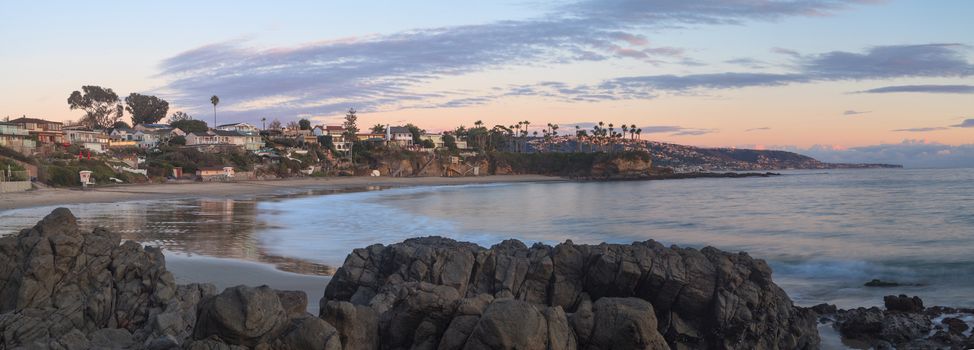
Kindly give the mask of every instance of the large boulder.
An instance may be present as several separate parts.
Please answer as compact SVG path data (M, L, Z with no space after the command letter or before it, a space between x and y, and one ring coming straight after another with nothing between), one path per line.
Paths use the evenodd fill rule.
M784 291L771 281L771 270L765 262L743 254L731 254L709 247L702 250L664 246L651 240L629 244L576 245L569 241L552 247L540 243L529 247L516 240L508 240L487 249L471 244L438 237L408 239L389 246L375 245L353 251L328 285L320 304L343 302L372 308L378 316L382 347L432 346L449 340L450 348L489 338L479 327L486 316L459 311L467 300L485 295L500 300L511 299L533 305L538 312L545 313L548 307L558 307L568 313L576 339L582 346L622 328L575 327L593 321L597 314L592 304L604 298L630 298L644 301L646 305L636 305L633 300L605 305L606 310L621 310L606 314L615 322L636 325L652 324L656 333L640 328L648 343L656 344L658 334L671 348L773 349L777 348L808 349L818 347L815 312L794 306ZM630 317L639 312L654 314L652 319Z
M866 308L860 308L838 311L833 325L840 333L842 337L875 346L882 344L891 344L898 347L913 348L916 341L925 341L930 335L933 325L930 316L922 313L914 312L905 312L898 309L884 310L876 307Z
M23 346L69 346L63 343L95 344L100 347L119 347L141 343L151 336L170 336L181 342L188 334L183 326L157 330L158 324L168 322L157 318L161 315L195 315L195 306L182 305L173 276L165 268L165 261L161 251L129 241L122 244L120 236L99 227L90 232L82 232L75 217L66 208L58 208L31 228L22 230L19 234L0 237L0 342L0 348L13 348Z
M593 311L594 317L591 330L587 330L588 336L583 349L665 349L669 346L657 330L657 322L652 304L644 300L636 298L617 298L605 297L595 302Z
M261 343L266 343L281 336L288 324L287 314L281 304L278 294L272 289L266 286L257 287L238 286L226 289L221 293L203 300L199 307L199 315L194 332L194 339L205 339L213 335L230 344L249 346L254 346Z

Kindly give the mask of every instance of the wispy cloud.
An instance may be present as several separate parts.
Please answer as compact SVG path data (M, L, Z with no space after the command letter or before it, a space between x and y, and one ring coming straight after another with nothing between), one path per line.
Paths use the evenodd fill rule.
M871 89L862 91L858 91L858 93L871 93L875 94L888 93L924 93L947 94L974 94L974 86L970 85L903 85L899 86L890 86Z
M892 131L901 132L927 132L943 130L950 129L946 127L917 127L919 128L914 128L896 129Z
M504 95L451 92L417 93L436 79L512 65L554 64L615 59L634 59L653 64L668 61L678 64L696 61L684 56L683 49L655 45L641 31L700 24L732 24L755 20L774 20L790 16L818 16L830 14L869 0L724 1L720 0L692 1L584 0L559 7L546 17L533 20L503 21L479 25L419 29L398 33L310 43L298 46L263 48L250 46L243 40L206 45L171 57L162 62L160 75L169 81L164 91L181 105L200 105L190 101L203 100L213 94L220 95L230 117L255 119L268 114L333 114L352 106L364 111L415 107L462 106L486 102ZM664 76L620 78L595 87L565 87L568 100L587 101L620 98L651 98L655 93L642 90L646 87L668 90L683 90L695 88L727 88L760 85L777 85L806 80L803 76L757 73L725 73L693 76Z
M597 84L571 86L563 85L559 87L557 98L580 101L624 99L644 99L656 97L663 93L686 94L698 90L712 90L777 86L801 83L841 80L884 79L911 77L930 77L937 78L974 76L974 64L967 61L963 54L970 48L957 44L929 44L917 45L877 46L858 53L834 51L822 54L800 55L794 57L800 70L790 73L734 72L677 75L655 75L622 77L606 80ZM520 86L522 96L534 91L531 87ZM555 96L549 92L538 96Z
M757 127L759 128L754 128L746 129L745 132L762 131L771 130L771 128L769 127Z
M893 131L902 132L926 132L935 131L948 130L952 128L974 128L974 119L964 119L961 123L954 125L947 126L929 127L923 127L900 129L893 130Z
M871 111L861 111L851 110L847 110L843 112L843 115L848 116L860 115L864 114L871 113Z

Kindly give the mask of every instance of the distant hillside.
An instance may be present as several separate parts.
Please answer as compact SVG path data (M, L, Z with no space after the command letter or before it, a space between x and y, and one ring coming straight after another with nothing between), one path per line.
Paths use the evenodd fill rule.
M901 168L901 165L881 164L859 164L825 163L811 157L788 151L723 148L706 148L650 141L628 140L620 140L611 146L596 146L594 149L637 150L647 151L651 155L654 166L671 168L677 172L712 171L745 171L799 169L877 168ZM548 151L568 152L593 150L593 147L586 144L579 145L572 139L565 138L542 146ZM532 151L543 147L538 143L533 143Z
M881 164L845 164L825 163L810 157L792 152L772 150L762 150L723 148L704 148L657 142L643 142L635 148L645 148L653 157L654 165L672 168L677 171L692 171L703 170L707 171L724 170L769 170L792 169L825 169L848 168L899 168L899 165Z

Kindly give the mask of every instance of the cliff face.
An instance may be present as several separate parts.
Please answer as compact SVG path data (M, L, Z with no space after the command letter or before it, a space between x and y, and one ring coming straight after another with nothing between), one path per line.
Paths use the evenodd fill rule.
M815 316L811 311L795 307L786 294L771 281L771 270L764 262L742 254L730 254L709 247L702 250L664 247L652 241L622 245L605 244L594 246L565 243L553 247L539 244L529 247L513 239L489 248L433 236L387 246L376 245L353 251L331 281L322 300L321 317L343 321L336 325L343 338L382 338L382 348L428 347L443 349L477 348L600 349L618 348L767 349L813 349L819 344ZM366 317L351 320L334 310L353 310ZM369 334L358 334L358 329L367 329Z

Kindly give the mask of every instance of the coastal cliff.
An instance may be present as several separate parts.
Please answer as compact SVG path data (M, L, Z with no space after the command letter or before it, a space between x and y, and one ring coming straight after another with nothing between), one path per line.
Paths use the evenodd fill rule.
M143 246L104 229L83 232L71 212L62 208L51 213L33 227L0 239L0 349L32 348L49 349L478 349L494 348L521 349L814 349L822 344L817 329L834 328L846 345L882 348L966 348L974 344L968 321L974 317L974 310L924 306L919 297L886 296L884 308L838 309L831 305L803 308L794 306L786 293L773 282L770 268L763 260L710 248L696 249L664 246L653 241L624 244L580 245L569 241L553 246L508 240L488 248L440 237L413 238L400 243L355 249L324 290L317 316L307 312L308 296L304 292L275 290L268 287L235 286L219 292L210 284L177 285L160 250Z

